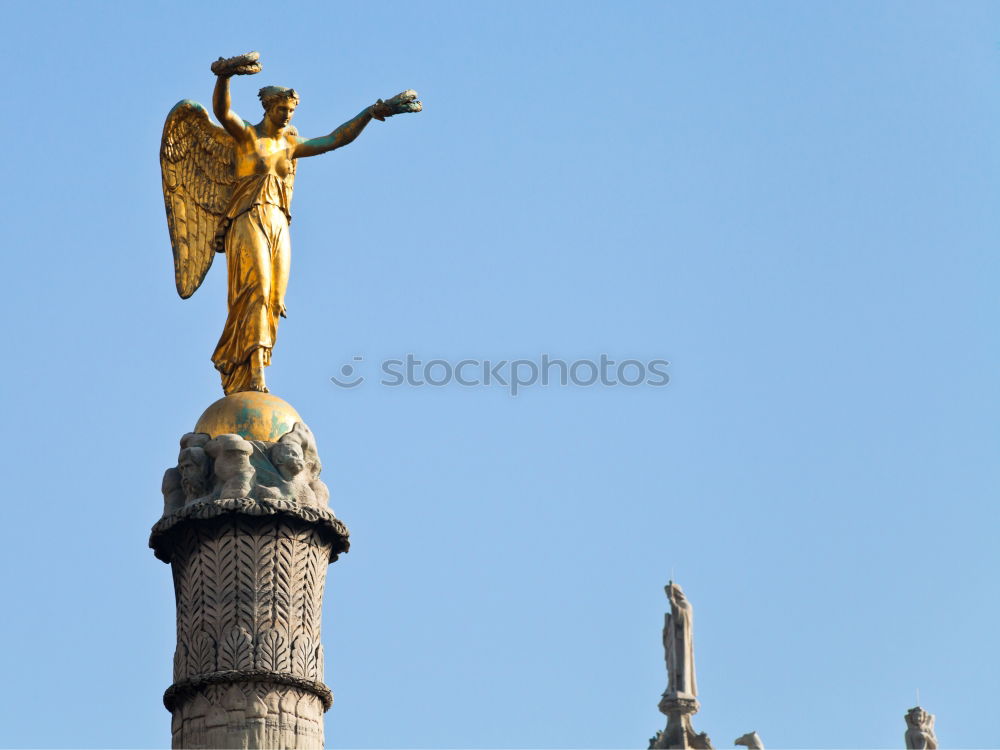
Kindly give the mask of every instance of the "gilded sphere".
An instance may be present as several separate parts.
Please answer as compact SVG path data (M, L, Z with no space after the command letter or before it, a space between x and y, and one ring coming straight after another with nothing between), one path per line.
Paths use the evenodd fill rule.
M303 421L296 410L288 403L270 393L248 391L231 394L213 403L199 418L194 430L198 433L206 433L213 437L223 434L237 434L245 439L273 442L292 429L295 423Z

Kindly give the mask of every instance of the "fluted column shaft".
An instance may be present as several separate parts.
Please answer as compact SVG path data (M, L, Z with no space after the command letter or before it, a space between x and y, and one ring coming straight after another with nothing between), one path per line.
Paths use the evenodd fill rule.
M177 644L174 659L174 682L164 699L173 714L173 748L221 747L314 749L323 747L322 714L333 698L323 682L323 648L319 638L326 567L331 557L331 541L310 524L294 518L256 518L233 514L188 525L175 534L172 561L177 613Z

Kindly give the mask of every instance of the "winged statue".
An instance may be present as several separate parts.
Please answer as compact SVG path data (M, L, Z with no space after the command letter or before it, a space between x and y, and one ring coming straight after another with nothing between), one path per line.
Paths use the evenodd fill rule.
M171 109L164 124L160 152L163 190L178 294L187 299L200 287L216 253L226 253L228 318L211 360L221 375L224 392L267 391L263 369L270 364L279 318L286 315L285 300L290 262L289 222L297 159L329 152L353 142L371 120L423 110L416 91L408 90L386 100L379 99L327 135L310 139L301 138L290 121L299 102L299 94L292 88L265 86L258 93L265 114L257 125L241 119L231 110L230 77L256 74L262 70L258 52L218 60L210 67L217 78L211 106L222 127L213 123L203 105L191 100L182 100Z

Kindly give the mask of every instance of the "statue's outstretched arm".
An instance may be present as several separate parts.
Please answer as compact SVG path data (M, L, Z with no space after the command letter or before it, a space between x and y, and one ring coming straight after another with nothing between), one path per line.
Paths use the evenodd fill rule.
M325 136L299 141L293 150L292 158L300 158L318 155L344 146L355 140L372 118L372 107L368 107L353 118L340 126Z
M373 105L365 109L356 116L333 131L328 136L299 141L293 150L292 158L298 158L318 155L344 146L356 139L373 117L382 121L387 117L408 112L418 112L422 110L422 104L417 99L417 92L408 89L386 101L379 100Z

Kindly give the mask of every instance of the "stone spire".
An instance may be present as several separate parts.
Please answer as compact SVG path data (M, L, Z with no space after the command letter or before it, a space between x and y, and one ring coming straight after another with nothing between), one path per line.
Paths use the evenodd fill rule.
M685 596L680 586L670 581L665 589L672 610L664 616L663 643L669 683L659 703L659 710L668 717L666 728L650 740L650 748L662 749L671 748L709 750L712 746L706 733L695 733L690 718L701 708L697 698L697 684L695 672L693 636L693 608Z
M193 431L181 438L178 466L167 470L163 481L164 515L153 527L150 544L157 557L172 566L177 612L177 642L174 658L174 681L162 699L172 715L172 748L270 748L318 750L324 746L323 714L334 701L323 675L324 653L319 637L326 566L349 548L347 529L328 507L328 490L319 477L321 466L312 433L288 404L269 394L245 392L228 396L210 407Z

